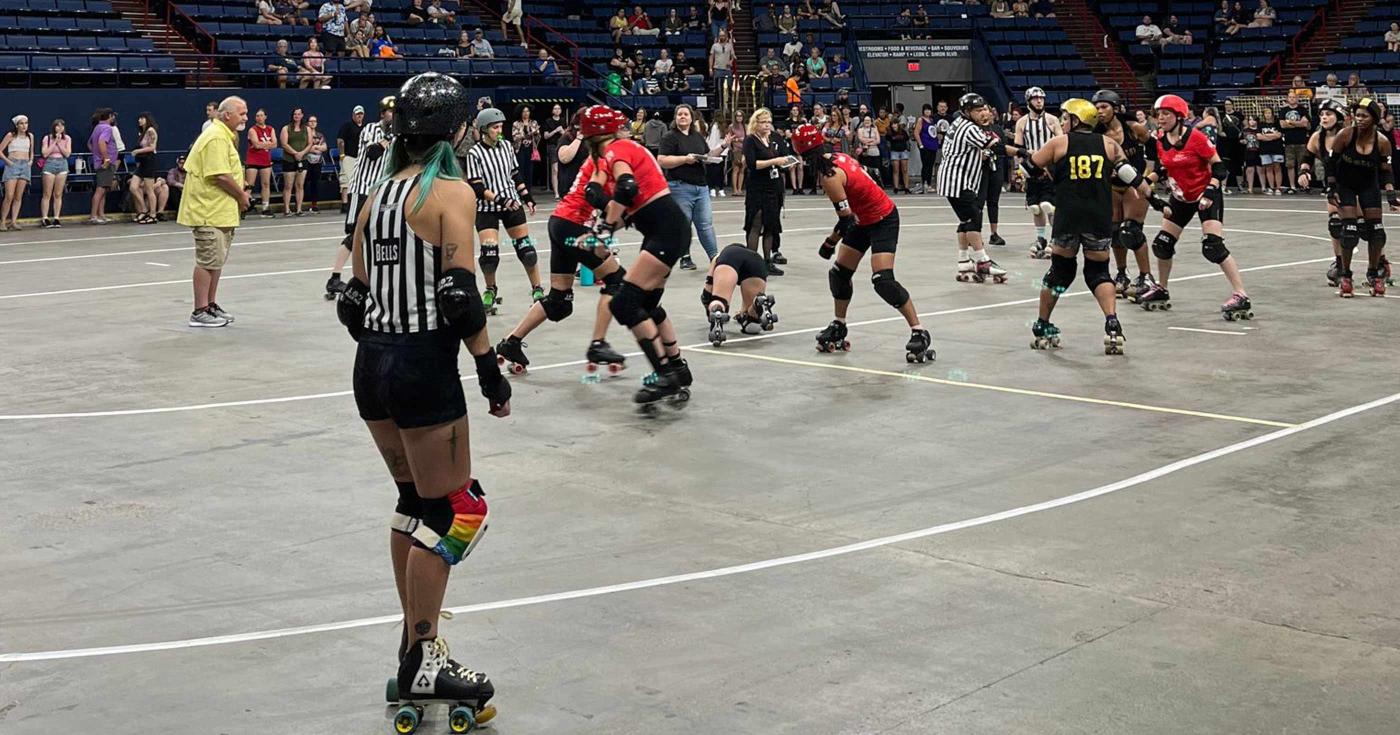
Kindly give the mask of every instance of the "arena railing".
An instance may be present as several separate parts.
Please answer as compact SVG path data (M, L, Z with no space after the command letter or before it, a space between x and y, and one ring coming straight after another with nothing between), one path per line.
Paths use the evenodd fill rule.
M1286 58L1296 57L1312 38L1325 34L1328 29L1330 15L1340 7L1340 0L1329 0L1326 4L1316 9L1315 13L1289 41L1286 49L1274 55L1266 66L1260 71L1257 80L1262 86L1279 80Z

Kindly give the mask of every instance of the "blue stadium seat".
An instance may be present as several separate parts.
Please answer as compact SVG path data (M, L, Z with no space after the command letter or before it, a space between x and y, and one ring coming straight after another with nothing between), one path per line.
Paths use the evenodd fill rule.
M124 72L141 71L146 71L148 66L146 57L138 56L123 56L119 58L119 70Z
M29 69L29 63L27 57L11 55L0 56L0 71L7 72L27 72Z
M95 71L104 72L115 72L119 69L118 57L114 56L88 56L89 67Z

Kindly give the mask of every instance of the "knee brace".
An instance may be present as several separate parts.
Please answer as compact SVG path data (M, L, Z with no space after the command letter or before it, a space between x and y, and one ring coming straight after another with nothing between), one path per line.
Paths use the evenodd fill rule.
M417 493L415 482L396 482L398 489L398 500L390 523L392 531L411 537L420 522L422 514L421 500Z
M1098 285L1105 283L1113 284L1113 279L1109 271L1109 262L1105 260L1101 261L1086 258L1083 265L1083 277L1086 285L1092 294Z
M1368 243L1375 248L1383 248L1388 240L1381 220L1375 220L1366 222L1370 229L1369 235L1367 238Z
M517 256L522 264L528 268L534 267L538 261L538 255L536 249L530 236L526 236L514 241L514 246Z
M481 244L481 250L478 260L480 266L484 274L494 274L498 268L500 260L499 255L499 246L497 241L489 241L483 240Z
M835 300L850 300L853 295L853 289L852 278L855 271L834 263L828 273L830 291Z
M412 534L416 545L436 553L450 566L457 564L471 553L487 529L489 511L480 483L472 479L468 484L441 498L422 499L423 515L419 524Z
M1044 211L1041 204L1037 203L1029 204L1028 203L1027 208L1032 215L1037 217L1043 215Z
M1327 228L1330 236L1334 239L1340 240L1343 233L1343 224L1339 214L1334 213L1329 216Z
M646 306L647 292L634 284L624 281L610 304L610 310L614 318L623 326L630 329L650 318Z
M620 290L624 282L624 278L626 273L625 269L619 266L618 270L607 276L603 277L603 286L601 289L601 294L609 296L616 296Z
M1133 251L1141 249L1147 243L1142 223L1134 220L1124 220L1119 225L1114 234L1115 244Z
M1230 254L1222 237L1212 234L1206 234L1202 240L1202 254L1205 259L1214 264L1221 264Z
M1163 260L1170 260L1173 258L1178 237L1170 234L1164 231L1160 231L1153 240L1152 245L1153 252L1156 257Z
M910 299L907 291L895 278L893 269L885 269L875 272L872 276L872 284L877 294L890 305L898 310Z
M1359 226L1356 218L1344 218L1342 221L1342 232L1339 238L1342 248L1348 252L1354 251L1360 240Z
M1052 253L1050 267L1042 281L1043 286L1048 289L1057 297L1065 292L1073 282L1076 272L1076 263L1075 258Z
M551 288L546 296L541 302L547 319L551 321L558 322L563 320L570 316L573 310L573 289L562 290Z

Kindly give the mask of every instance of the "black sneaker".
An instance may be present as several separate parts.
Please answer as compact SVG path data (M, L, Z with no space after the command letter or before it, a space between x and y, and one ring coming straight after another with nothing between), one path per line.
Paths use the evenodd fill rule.
M775 250L772 253L772 263L780 264L780 265L789 263L787 259L779 251Z
M775 261L767 261L767 267L769 276L782 276L786 274L782 269L778 267Z
M990 237L988 243L993 246L1002 247L1008 243L998 234L993 233Z
M277 215L268 208L263 208L265 209L260 210L260 216L264 218L275 218Z
M683 255L678 263L681 270L696 270L696 265L690 255Z

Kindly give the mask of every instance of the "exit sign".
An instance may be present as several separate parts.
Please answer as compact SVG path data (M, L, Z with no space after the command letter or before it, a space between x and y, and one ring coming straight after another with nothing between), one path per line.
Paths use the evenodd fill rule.
M921 67L920 61L914 60L909 60L907 63L907 71L912 73L920 71Z

